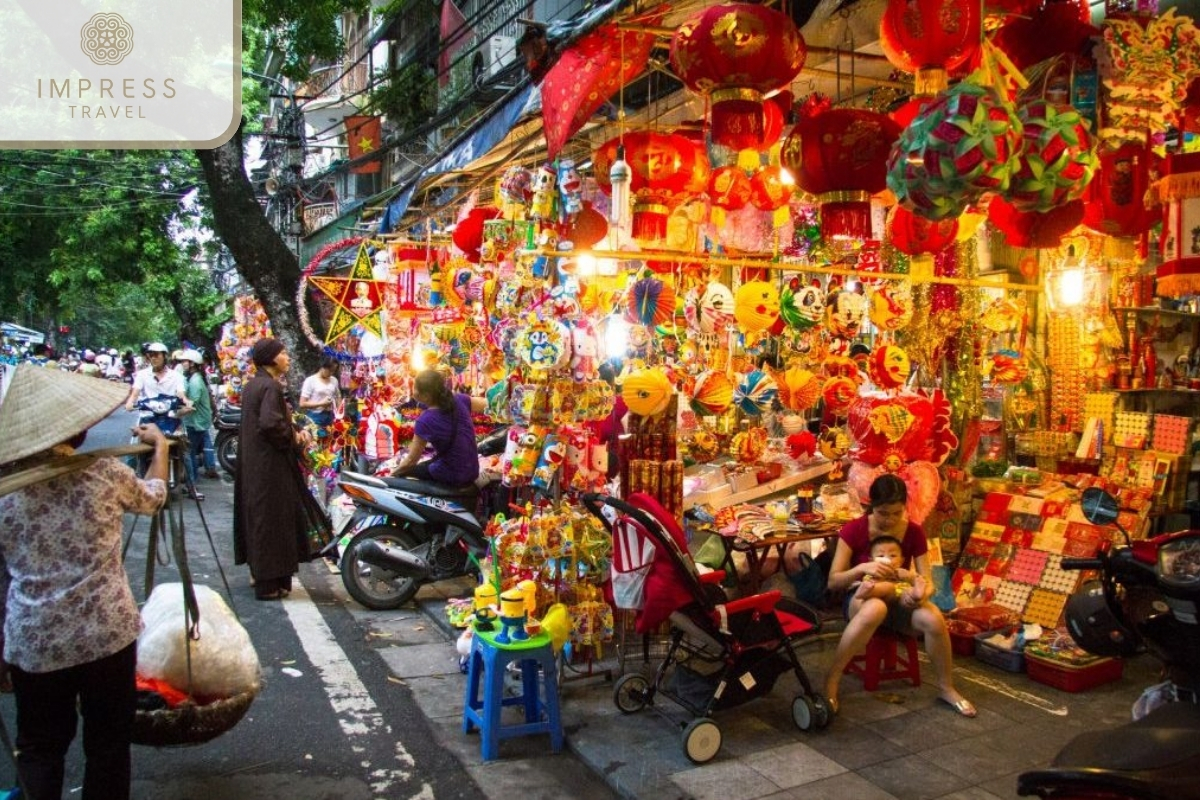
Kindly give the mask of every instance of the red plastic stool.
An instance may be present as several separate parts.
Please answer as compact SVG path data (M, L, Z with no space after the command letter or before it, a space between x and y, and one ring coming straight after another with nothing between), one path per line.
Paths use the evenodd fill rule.
M894 680L908 678L914 686L920 686L921 682L916 639L911 636L905 636L889 631L877 630L867 644L865 653L856 655L846 667L845 674L853 674L861 677L865 691L875 691L881 681ZM902 641L904 646L904 656L898 650Z

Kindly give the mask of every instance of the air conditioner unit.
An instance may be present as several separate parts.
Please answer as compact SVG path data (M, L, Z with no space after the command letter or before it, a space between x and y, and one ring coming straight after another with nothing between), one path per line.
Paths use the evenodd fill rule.
M495 35L483 42L472 58L472 77L475 85L479 85L498 75L501 71L515 60L517 56L515 37L504 35Z

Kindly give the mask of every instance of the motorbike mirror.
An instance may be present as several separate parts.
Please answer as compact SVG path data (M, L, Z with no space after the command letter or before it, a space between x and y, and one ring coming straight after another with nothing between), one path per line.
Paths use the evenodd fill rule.
M1114 525L1122 533L1128 545L1130 540L1127 532L1117 523L1119 508L1116 498L1110 493L1098 487L1089 487L1083 491L1080 502L1083 514L1088 521L1095 525Z

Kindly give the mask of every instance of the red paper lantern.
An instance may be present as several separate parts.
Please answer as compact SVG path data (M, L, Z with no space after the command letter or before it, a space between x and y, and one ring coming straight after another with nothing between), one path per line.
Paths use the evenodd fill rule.
M784 142L780 156L782 164L791 170L800 189L816 196L821 209L821 229L823 237L870 239L870 196L885 189L888 156L901 131L900 126L885 115L858 109L827 109L815 106L805 113Z
M1157 207L1148 208L1143 200L1147 190L1159 172L1161 160L1147 145L1128 143L1118 149L1104 152L1099 155L1100 164L1086 194L1083 224L1093 231L1110 236L1133 237L1147 232L1160 218Z
M785 178L781 166L771 165L760 168L750 179L750 202L757 209L767 211L773 211L787 205L794 188L794 181Z
M650 131L633 131L602 144L593 154L594 174L598 184L605 193L612 193L608 177L609 169L616 158L617 147L623 140L626 160L631 170L630 192L632 199L634 237L640 240L660 240L665 237L668 218L672 209L687 196L702 191L707 182L707 159L696 143L682 135Z
M958 233L959 223L957 218L933 221L915 214L903 206L897 205L891 210L887 225L891 244L906 255L915 255L937 252L954 243Z
M499 209L492 207L474 207L464 219L458 222L452 234L452 240L456 247L464 253L469 262L478 263L480 259L480 252L483 241L483 234L484 222L498 218L501 214Z
M595 210L591 203L585 202L582 209L572 223L567 233L567 237L577 248L588 249L604 239L608 231L608 224L603 214Z
M692 90L708 96L712 107L712 137L718 144L737 149L765 147L767 122L763 96L789 85L803 68L806 52L803 39L789 15L764 6L732 3L713 6L698 13L678 28L671 42L670 60L676 75Z
M948 87L948 71L966 62L978 48L981 35L981 4L973 0L889 0L881 20L879 44L891 65L916 75L914 93L918 95L933 95Z
M1038 249L1045 249L1059 246L1063 237L1080 225L1084 216L1084 206L1081 200L1072 201L1045 212L1024 212L1018 210L1000 196L994 196L989 204L988 218L1005 236L1011 246Z
M1034 10L1030 16L1011 20L992 35L992 43L1004 52L1018 69L1022 70L1059 54L1079 52L1091 37L1098 35L1099 31L1090 24L1091 14L1088 0L1046 0L1039 10Z
M739 210L744 207L750 202L751 192L750 180L744 171L735 165L721 167L712 171L707 190L711 202L714 206L731 211Z

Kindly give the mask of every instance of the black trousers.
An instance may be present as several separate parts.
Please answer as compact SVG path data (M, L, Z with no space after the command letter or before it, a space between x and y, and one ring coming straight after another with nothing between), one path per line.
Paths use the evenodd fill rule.
M65 757L77 729L77 705L83 720L83 748L86 761L82 794L83 800L127 800L130 796L131 767L130 740L136 705L135 673L136 667L136 641L113 655L77 666L45 673L28 673L13 665L11 669L17 710L16 758L20 775L26 790L25 800L61 800L64 780Z

